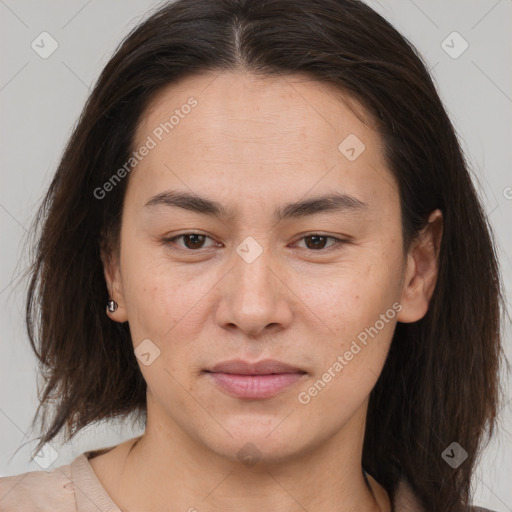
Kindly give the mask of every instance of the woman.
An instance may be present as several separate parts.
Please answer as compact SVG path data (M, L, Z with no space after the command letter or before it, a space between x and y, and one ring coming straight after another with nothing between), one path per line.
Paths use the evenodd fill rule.
M354 0L247 0L179 0L160 9L128 36L101 74L69 143L40 211L41 227L28 296L27 319L30 342L48 374L41 402L44 430L38 450L64 430L69 441L80 429L98 420L134 414L146 424L143 436L83 455L51 472L32 472L0 479L0 510L112 510L377 511L471 511L470 481L486 429L492 435L498 404L499 386L501 287L491 230L473 186L455 133L428 73L416 51L392 26L365 4ZM46 410L53 400L57 409L46 426Z

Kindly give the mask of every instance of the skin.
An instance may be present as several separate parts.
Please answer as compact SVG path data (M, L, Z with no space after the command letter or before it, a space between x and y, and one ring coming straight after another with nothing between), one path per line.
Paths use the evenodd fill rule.
M361 106L334 88L298 75L283 77L256 77L246 73L208 73L173 84L155 96L140 122L134 147L139 148L154 129L192 96L199 102L131 172L125 198L119 250L102 255L107 286L119 309L109 315L114 322L129 322L134 348L148 338L161 353L148 367L137 360L147 384L147 424L145 434L89 461L115 504L127 511L195 510L294 511L391 511L390 501L383 487L370 477L373 495L363 479L361 461L368 397L383 367L397 321L412 322L424 317L435 286L442 224L441 211L432 212L428 225L404 255L397 185L384 160L381 140ZM254 361L274 358L307 371L302 380L271 398L247 401L224 394L202 370L222 361L238 358ZM277 206L335 191L342 191L369 205L362 211L323 212L274 223L272 213ZM306 406L298 401L298 394L315 384L365 328L372 326L396 302L402 308ZM179 190L215 200L234 210L230 220L165 205L143 206L152 197L167 190ZM351 133L365 143L365 150L352 162L337 147ZM258 258L248 264L235 250L250 235L263 249ZM245 443L252 443L259 462L250 467L236 456ZM307 236L317 233L349 241L336 247L334 239L323 239L318 249ZM206 239L179 238L165 244L161 239L199 231Z

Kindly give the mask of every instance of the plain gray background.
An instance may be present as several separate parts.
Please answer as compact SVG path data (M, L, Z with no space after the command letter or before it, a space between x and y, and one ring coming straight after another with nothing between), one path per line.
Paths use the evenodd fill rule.
M2 166L0 196L1 255L0 282L1 359L0 386L0 477L43 468L30 458L35 442L34 434L29 436L28 429L37 405L36 361L29 346L23 321L25 283L15 279L27 264L22 245L36 209L57 166L61 153L94 82L119 42L158 2L146 0L69 0L65 2L33 0L0 0L0 41L1 67L0 89ZM511 285L512 211L512 72L512 0L383 0L379 2L367 0L369 4L387 19L417 47L429 65L440 94L453 121L496 236L509 306ZM475 503L501 512L512 511L512 404L509 383L505 383L508 397L501 410L499 432L485 452L474 479ZM51 442L57 457L47 470L66 464L83 451L113 445L142 432L113 422L90 426L67 445ZM30 45L47 31L59 46L54 53L44 60ZM511 330L508 320L505 326L505 340L508 357L512 361Z

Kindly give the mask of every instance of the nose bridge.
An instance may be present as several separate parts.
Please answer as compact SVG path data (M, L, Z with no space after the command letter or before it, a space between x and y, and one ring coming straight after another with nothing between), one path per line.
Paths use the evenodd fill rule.
M274 296L276 284L272 282L275 278L271 269L272 268L271 253L268 246L268 241L256 241L253 237L248 237L236 248L237 256L235 259L234 278L235 282L235 292L240 303L246 308L252 309L256 308L255 313L258 309L269 307L269 303L274 301Z
M283 324L289 321L289 309L283 301L281 280L275 275L279 266L273 261L272 254L268 247L268 238L258 241L249 236L236 248L231 279L224 295L227 307L224 311L228 311L227 316L222 318L223 323L235 324L244 331L255 333L262 332L269 324Z

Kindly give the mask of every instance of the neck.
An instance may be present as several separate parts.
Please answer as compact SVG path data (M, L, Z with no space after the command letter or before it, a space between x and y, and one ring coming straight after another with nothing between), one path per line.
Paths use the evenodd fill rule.
M152 422L149 412L145 434L128 442L120 465L122 469L112 483L111 496L122 509L156 511L169 509L196 512L243 510L249 512L268 510L279 512L293 512L307 510L338 512L389 512L391 508L386 492L370 475L366 481L361 465L361 459L364 430L355 417L335 436L294 456L281 459L264 457L250 464L243 463L234 456L230 459L212 451L199 444L174 424L163 426L161 422Z

